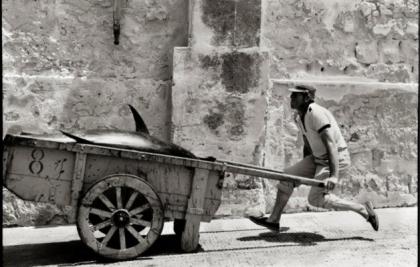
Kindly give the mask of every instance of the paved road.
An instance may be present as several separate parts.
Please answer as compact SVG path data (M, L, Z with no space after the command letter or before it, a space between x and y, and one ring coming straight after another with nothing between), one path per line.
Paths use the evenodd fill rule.
M359 215L347 212L304 213L283 215L281 233L274 233L255 225L247 219L214 220L210 223L202 223L200 229L200 243L201 247L197 253L182 253L178 241L172 231L172 223L166 223L161 237L148 252L136 260L116 263L103 262L87 249L79 240L75 226L64 226L39 228L27 227L3 229L3 266L113 266L218 266L335 266L417 266L418 241L417 236L417 207L377 210L380 217L380 232L375 232Z

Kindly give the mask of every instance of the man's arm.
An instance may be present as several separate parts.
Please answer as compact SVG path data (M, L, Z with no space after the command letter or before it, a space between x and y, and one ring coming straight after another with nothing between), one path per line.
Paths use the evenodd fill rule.
M330 128L326 128L321 131L320 134L321 139L326 148L328 154L330 171L330 178L325 181L329 182L333 184L328 185L327 183L327 188L331 190L333 189L335 185L338 181L339 175L339 163L338 152L336 144L332 136Z

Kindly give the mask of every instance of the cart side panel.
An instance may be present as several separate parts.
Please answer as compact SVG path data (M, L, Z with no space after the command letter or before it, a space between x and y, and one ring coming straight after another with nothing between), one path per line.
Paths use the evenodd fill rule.
M157 192L161 200L165 210L165 217L172 218L183 218L187 207L188 197L191 191L191 183L194 169L181 166L149 161L145 161L133 159L121 158L116 155L115 157L92 154L88 154L86 160L83 193L85 192L96 182L111 174L131 174L143 178L148 181Z
M74 168L75 153L67 151L43 148L39 147L13 146L7 147L8 156L7 169L3 178L3 182L4 186L21 198L25 200L40 202L47 202L59 205L71 205L71 187Z
M220 205L221 204L222 188L224 176L223 172L217 171L210 171L207 183L206 193L205 194L204 209L204 213L202 217L202 221L209 222L213 217Z

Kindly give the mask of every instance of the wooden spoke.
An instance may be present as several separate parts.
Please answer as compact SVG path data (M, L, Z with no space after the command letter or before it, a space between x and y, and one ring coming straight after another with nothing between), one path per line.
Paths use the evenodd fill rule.
M92 227L92 231L94 232L96 231L104 228L111 225L111 220L109 219L105 221L97 224Z
M119 232L120 246L121 249L126 249L126 239L125 232L124 228L119 228Z
M112 217L112 213L107 211L102 210L94 208L91 208L90 213L106 218L110 218Z
M133 216L137 214L141 213L149 208L149 203L148 205L147 203L137 208L132 210L129 212L131 216Z
M112 237L115 232L116 232L117 228L118 227L112 226L110 230L108 232L105 237L102 241L101 244L105 246L106 246L109 241Z
M151 226L151 222L140 219L132 218L131 219L130 218L131 222L137 225L141 225L145 227L149 227Z
M115 207L105 195L102 194L97 197L106 205L106 206L110 211L114 211L115 209Z
M138 194L138 192L133 192L130 197L126 204L125 209L129 210L134 202Z
M122 209L123 208L122 203L121 191L121 187L116 187L116 191L117 207L118 209Z
M126 228L133 236L134 237L141 243L146 242L146 241L133 227L129 225L129 226L126 227Z

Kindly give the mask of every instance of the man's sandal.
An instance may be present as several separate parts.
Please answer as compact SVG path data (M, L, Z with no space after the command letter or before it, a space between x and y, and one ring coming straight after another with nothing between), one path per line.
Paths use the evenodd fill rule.
M250 216L249 219L256 224L267 228L273 231L278 231L280 230L280 226L279 223L275 223L267 222L267 217L260 217Z

